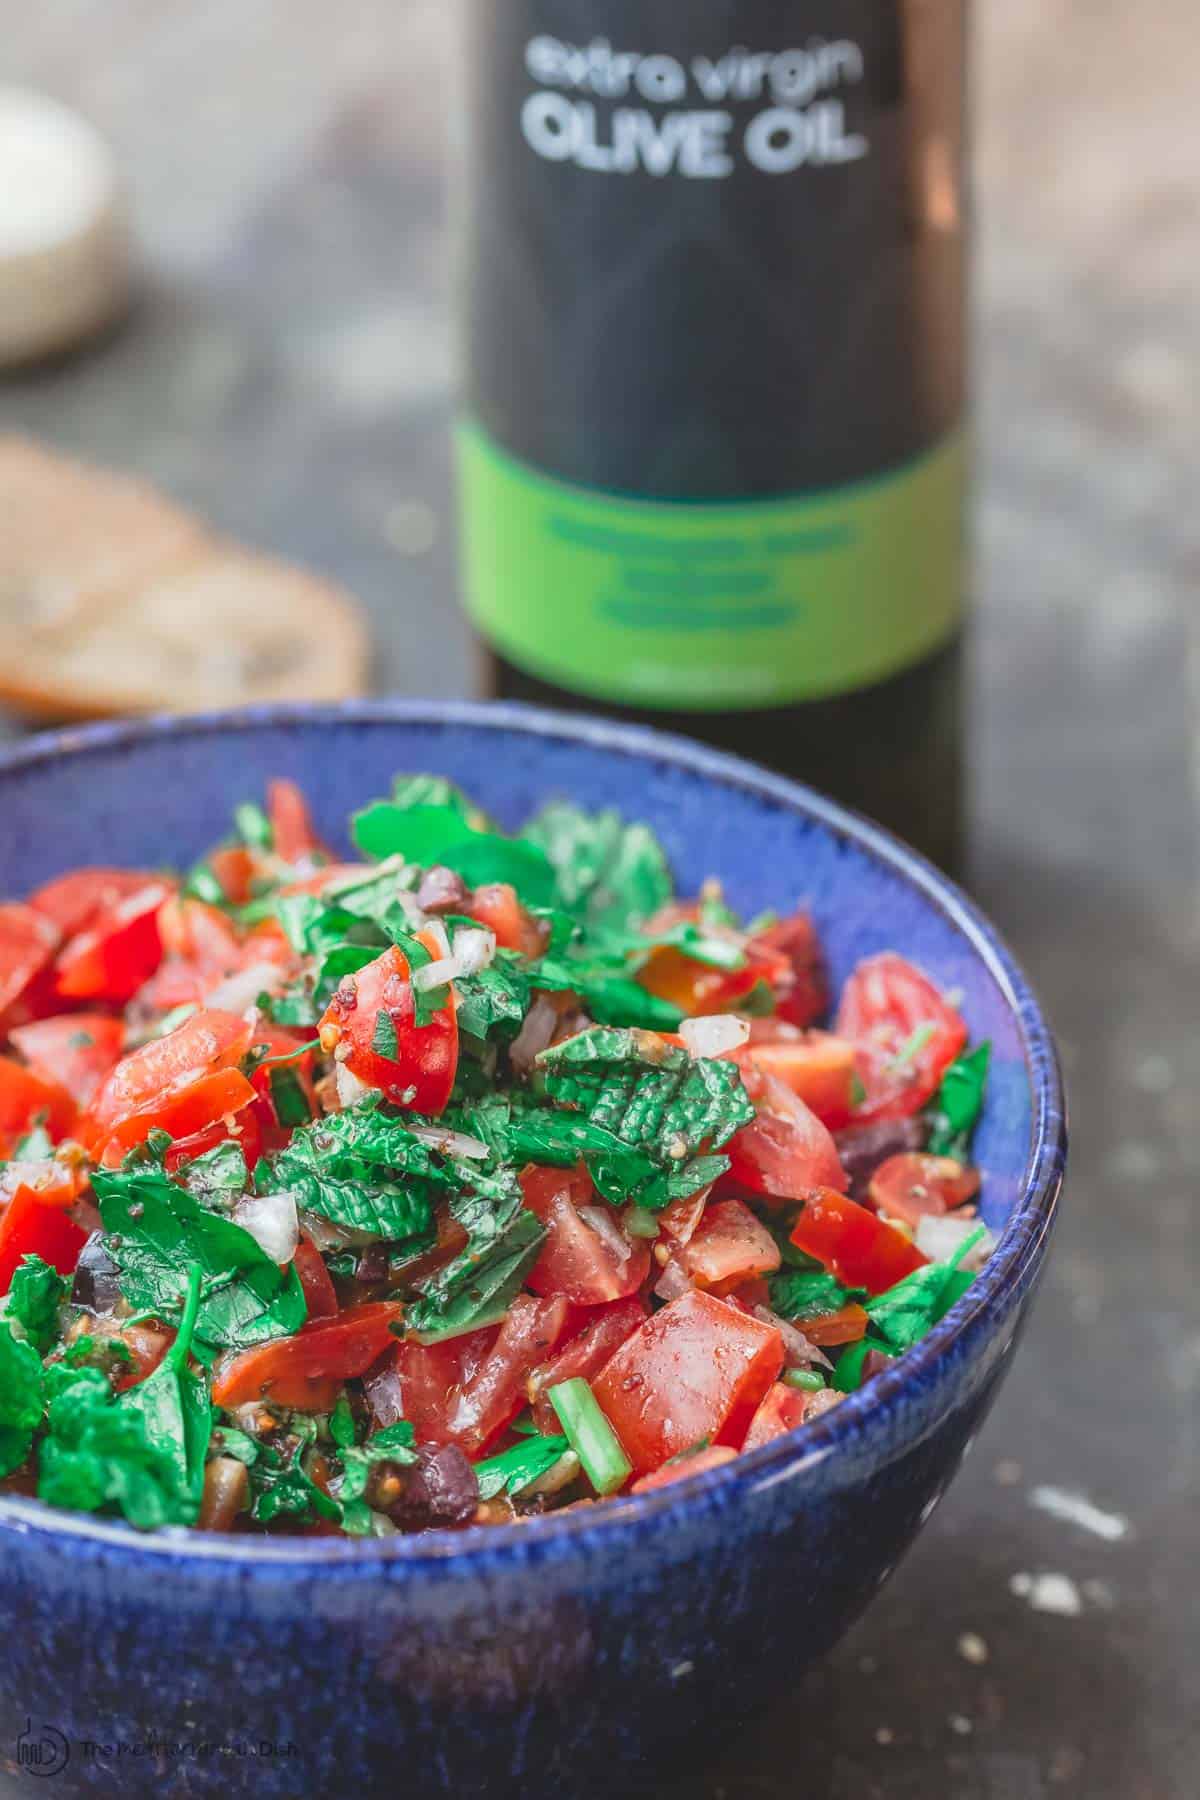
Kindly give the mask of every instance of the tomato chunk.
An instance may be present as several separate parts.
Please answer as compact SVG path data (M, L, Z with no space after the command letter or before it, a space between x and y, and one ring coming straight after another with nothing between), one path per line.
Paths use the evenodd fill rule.
M886 952L863 961L845 984L837 1017L836 1033L854 1041L858 1054L858 1071L866 1096L854 1113L856 1123L909 1116L924 1107L935 1094L945 1070L965 1048L968 1034L964 1020L922 972L896 953Z
M516 951L529 958L539 957L545 946L546 932L521 903L514 887L504 882L478 887L463 905L463 913L494 932L499 947Z
M749 1451L775 1439L803 1423L810 1395L777 1381L769 1390L751 1420L742 1448Z
M125 1038L124 1021L104 1014L81 1012L52 1016L12 1028L10 1040L40 1078L62 1084L79 1106L86 1107L120 1058Z
M62 937L69 938L88 927L100 913L108 911L130 895L141 891L156 878L147 872L107 867L83 867L69 872L45 884L30 896L28 904L53 922Z
M242 1352L220 1371L213 1388L213 1401L224 1408L262 1399L302 1410L326 1411L341 1384L364 1374L388 1347L393 1338L392 1327L402 1319L403 1307L395 1302L371 1302L348 1309L334 1318L312 1321L293 1337L277 1340Z
M615 1352L646 1320L646 1307L640 1298L631 1297L591 1311L582 1329L574 1335L548 1360L532 1369L525 1382L525 1394L532 1404L535 1423L544 1434L555 1435L562 1429L557 1415L546 1397L549 1388L576 1377L591 1380L604 1366Z
M338 1302L335 1288L323 1257L307 1236L302 1236L294 1257L294 1262L305 1297L309 1322L335 1317L338 1312Z
M49 989L48 974L52 959L59 943L59 933L52 920L31 906L14 903L0 906L0 1018L16 1011L16 1016L38 1009Z
M618 1214L609 1209L603 1216L611 1221L612 1235L598 1230L580 1213L580 1206L605 1206L596 1196L590 1179L582 1164L567 1171L530 1165L520 1174L525 1203L547 1228L548 1237L526 1283L535 1293L546 1296L560 1294L579 1305L596 1305L616 1301L636 1292L649 1272L651 1252L648 1240L629 1240L620 1229Z
M444 1445L451 1442L450 1414L463 1387L471 1382L496 1342L498 1331L493 1325L431 1346L408 1340L402 1341L367 1382L368 1396L380 1425L391 1424L402 1417L412 1423L418 1441Z
M272 832L274 853L286 862L294 865L327 853L315 829L306 797L296 783L286 779L274 779L268 785L267 810Z
M136 1049L117 1064L95 1097L87 1119L90 1142L106 1136L123 1119L143 1112L172 1090L208 1072L235 1066L247 1052L252 1038L251 1026L240 1016L208 1008L192 1015L173 1031Z
M17 1188L0 1217L0 1296L8 1294L16 1268L26 1255L37 1255L63 1275L73 1274L87 1235L60 1206L46 1205L32 1188L22 1185Z
M629 1492L639 1494L662 1488L684 1479L725 1465L737 1459L737 1451L727 1446L711 1446L669 1463L636 1481Z
M741 1200L734 1198L709 1204L689 1242L676 1253L676 1259L696 1286L722 1298L744 1282L772 1272L780 1266L781 1256L778 1246L768 1230Z
M830 1132L805 1103L775 1076L747 1070L745 1078L747 1090L757 1107L757 1117L737 1132L728 1145L732 1178L754 1193L781 1200L796 1199L815 1186L843 1189L848 1184Z
M915 1227L924 1215L941 1215L973 1198L980 1188L980 1173L952 1158L914 1152L894 1155L881 1164L871 1178L868 1190L870 1201L879 1212L898 1218Z
M475 1373L462 1385L448 1414L447 1427L450 1438L469 1454L476 1454L510 1422L524 1403L524 1382L532 1368L543 1362L565 1333L571 1310L565 1298L535 1299L522 1293L512 1303L492 1348Z
M791 1234L791 1241L807 1254L817 1259L846 1286L865 1288L871 1295L883 1292L929 1261L901 1231L881 1220L863 1206L826 1187L808 1195Z
M704 1439L716 1444L739 1446L753 1413L782 1368L784 1354L780 1331L702 1292L690 1291L655 1313L612 1357L592 1384L595 1397L614 1427L638 1476L647 1474Z
M827 983L818 937L812 921L807 913L799 912L765 929L750 942L758 950L773 953L781 957L786 966L784 975L775 981L777 1013L781 1019L800 1027L810 1026L825 1015L829 1002Z
M157 921L159 910L172 891L170 884L160 880L152 880L93 916L87 927L69 939L59 954L55 964L58 994L67 999L100 1000L121 1004L129 1000L157 968L164 954Z
M810 1343L826 1348L857 1341L865 1335L869 1321L868 1315L863 1307L856 1303L850 1303L836 1311L799 1320L799 1327Z
M8 1057L0 1056L0 1133L10 1137L22 1135L41 1119L51 1138L55 1143L74 1128L77 1110L71 1095L57 1080L20 1064Z
M752 1041L731 1054L742 1069L752 1068L779 1079L832 1131L847 1125L852 1115L857 1082L856 1049L852 1042L821 1031L810 1031L796 1037Z
M320 1023L321 1039L346 1048L346 1067L368 1086L380 1088L393 1103L435 1116L446 1107L454 1083L458 1054L458 1033L453 990L426 1024L417 1026L408 960L400 949L393 945L372 963L342 981Z

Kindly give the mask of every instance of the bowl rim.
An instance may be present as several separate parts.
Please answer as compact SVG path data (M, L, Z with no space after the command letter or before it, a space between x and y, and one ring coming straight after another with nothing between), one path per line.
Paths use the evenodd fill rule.
M720 786L738 788L810 819L897 874L958 930L989 973L1013 1013L1031 1089L1030 1141L1018 1200L983 1271L955 1307L903 1357L819 1418L725 1464L653 1491L512 1524L375 1539L268 1539L174 1528L143 1534L124 1522L53 1509L34 1499L0 1495L0 1526L183 1561L338 1568L343 1573L398 1563L452 1563L457 1573L475 1562L571 1547L603 1550L602 1534L713 1501L735 1502L738 1492L833 1461L862 1430L883 1429L895 1402L914 1389L995 1302L1017 1284L1044 1244L1054 1223L1066 1163L1067 1129L1063 1082L1054 1038L1033 990L1003 937L959 887L918 852L866 817L803 784L678 735L585 714L574 715L518 703L397 697L332 703L287 702L182 715L156 715L44 732L0 749L0 805L5 776L50 761L222 733L329 726L450 726L563 740L625 758L664 763Z

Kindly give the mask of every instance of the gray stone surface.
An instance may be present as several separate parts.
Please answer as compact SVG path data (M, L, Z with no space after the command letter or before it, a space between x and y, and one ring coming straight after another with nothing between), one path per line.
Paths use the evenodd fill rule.
M688 1794L875 1800L1191 1800L1200 1748L1196 1584L1200 1395L1196 1173L1200 1165L1200 739L1200 524L1196 415L1200 342L1200 58L1192 0L996 0L979 11L979 602L972 715L974 885L1036 976L1061 1029L1074 1102L1075 1154L1064 1223L1023 1356L970 1463L908 1562L840 1651L751 1742L731 1722L726 1763L687 1780ZM379 688L456 694L472 686L469 640L453 602L447 430L454 357L445 144L454 127L453 6L442 0L205 0L62 0L9 12L4 71L82 104L114 138L129 174L145 267L143 299L128 328L86 359L0 386L0 421L149 473L231 530L327 570L363 596L377 625ZM1102 1517L1064 1518L1053 1490L1087 1497Z

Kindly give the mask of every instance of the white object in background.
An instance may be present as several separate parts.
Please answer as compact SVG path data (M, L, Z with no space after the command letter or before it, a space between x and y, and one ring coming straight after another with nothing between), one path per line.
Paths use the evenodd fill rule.
M85 120L46 96L0 86L0 366L17 364L71 348L111 321L127 303L130 282L128 244L113 158L103 139Z

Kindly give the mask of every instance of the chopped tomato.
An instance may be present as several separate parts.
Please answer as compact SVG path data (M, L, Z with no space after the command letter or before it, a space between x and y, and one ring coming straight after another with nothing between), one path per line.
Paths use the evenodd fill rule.
M807 1197L791 1234L791 1241L830 1270L846 1286L866 1288L869 1294L880 1294L929 1261L901 1231L879 1219L865 1207L828 1188L820 1188Z
M158 911L172 891L170 883L150 878L140 887L93 914L86 927L69 938L55 962L57 992L64 998L125 1003L158 968L163 952L158 923Z
M252 1171L263 1152L263 1131L254 1106L246 1103L232 1118L220 1117L210 1124L188 1135L176 1137L164 1157L164 1167L171 1174L184 1162L199 1156L227 1141L236 1142L240 1148L248 1171Z
M443 1204L435 1209L436 1241L434 1245L403 1262L397 1273L406 1284L419 1282L442 1267L467 1246L468 1233L451 1214L447 1205Z
M159 935L165 952L223 973L237 965L241 949L240 939L230 920L217 908L190 896L172 894L163 902L158 915Z
M799 912L767 928L751 940L755 948L782 956L786 965L786 973L775 982L778 1017L801 1028L813 1025L827 1013L829 1001L825 972L816 930L808 913Z
M777 1381L768 1391L751 1420L742 1448L748 1452L802 1425L810 1395Z
M852 1115L857 1077L855 1046L849 1041L821 1031L810 1031L793 1038L785 1037L767 1041L752 1041L731 1054L740 1067L756 1069L763 1074L775 1076L799 1098L832 1131L847 1125Z
M345 1381L363 1375L387 1348L393 1337L392 1327L402 1319L403 1307L395 1302L372 1302L350 1308L333 1318L314 1320L291 1338L277 1339L239 1354L219 1372L213 1387L213 1402L227 1408L260 1399L307 1411L328 1411Z
M448 1436L470 1455L480 1452L511 1420L524 1404L524 1382L530 1371L544 1361L569 1328L570 1308L565 1298L537 1299L522 1293L512 1302L492 1348L473 1376L461 1386L448 1414Z
M535 1423L543 1433L552 1435L561 1431L561 1425L546 1396L550 1387L576 1377L591 1380L617 1350L646 1320L646 1307L640 1298L630 1297L590 1311L586 1324L547 1361L532 1369L526 1380L525 1392L532 1404Z
M902 1220L915 1227L924 1215L941 1215L973 1198L980 1188L980 1175L953 1158L913 1152L894 1155L881 1164L871 1177L868 1192L871 1204L880 1212Z
M15 1270L26 1255L37 1255L63 1275L73 1274L87 1236L62 1207L45 1204L37 1192L25 1185L20 1185L0 1215L0 1296L8 1294Z
M80 1013L58 1014L11 1029L10 1040L41 1080L61 1083L79 1106L87 1106L120 1058L125 1038L124 1021L102 1013Z
M356 974L344 977L320 1023L321 1041L347 1047L346 1067L368 1086L379 1088L396 1104L436 1116L446 1107L454 1083L458 1054L458 1033L453 989L425 1025L417 1026L414 1017L414 1000L408 960L395 945ZM427 931L421 938L437 957L436 940Z
M298 785L288 779L276 779L269 782L267 794L267 810L272 832L274 852L286 863L296 864L327 854L315 830L306 798Z
M701 962L672 946L656 948L636 976L639 984L658 997L675 1005L688 1016L696 1017L737 1010L739 1002L745 1000L762 982L773 988L787 967L782 958L751 941L745 946L746 958L744 967L739 970L720 969Z
M697 1287L722 1297L744 1282L777 1270L781 1261L779 1247L770 1233L742 1200L734 1198L709 1204L688 1244L677 1252L677 1260L685 1273Z
M208 855L207 864L228 901L235 905L244 905L252 898L253 884L259 873L259 863L253 851L247 846L239 844L219 847Z
M389 1424L402 1417L412 1423L418 1441L444 1445L451 1442L450 1414L463 1387L471 1382L486 1359L499 1335L494 1325L428 1346L410 1340L398 1343L392 1357L381 1366L378 1388L382 1394L391 1386L386 1376L395 1375L399 1391L389 1416L381 1416L381 1423ZM377 1380L373 1371L369 1392Z
M670 1202L658 1215L659 1234L678 1247L686 1245L694 1234L704 1211L711 1189L707 1187L686 1198Z
M635 1482L629 1492L641 1494L665 1487L679 1481L725 1465L737 1459L737 1451L727 1446L710 1446L670 1462Z
M253 1035L250 1024L240 1016L217 1009L204 1009L192 1015L174 1030L135 1049L116 1065L95 1099L88 1115L93 1139L111 1128L121 1119L141 1111L174 1088L210 1071L235 1066L247 1052Z
M255 1102L254 1088L238 1069L219 1069L196 1077L171 1089L140 1111L118 1120L104 1139L100 1161L107 1167L115 1166L130 1148L145 1141L152 1130L163 1130L176 1140L203 1136L206 1149L223 1140L218 1136L208 1137L209 1128L228 1121ZM231 1127L226 1135L236 1135Z
M119 1393L126 1391L147 1379L161 1363L176 1336L172 1330L161 1329L149 1324L125 1326L117 1335L129 1353L130 1362L121 1365L120 1372L114 1376L114 1390Z
M521 903L514 887L504 882L478 887L463 905L463 913L494 932L499 947L516 951L529 958L540 956L545 948L546 932Z
M158 1127L176 1138L189 1137L240 1111L255 1099L254 1088L234 1065L246 1053L251 1035L250 1025L238 1016L213 1009L199 1011L170 1033L139 1048L119 1062L98 1093L79 1131L92 1147L104 1146L104 1160L110 1164Z
M306 1301L309 1322L336 1316L339 1310L336 1292L323 1257L307 1236L302 1236L294 1257L294 1262Z
M59 933L53 921L32 906L11 903L0 906L0 1018L16 1011L18 1016L38 1011L49 996L48 971L59 942Z
M69 938L88 927L100 913L109 911L122 900L141 891L156 878L146 872L104 867L86 867L72 871L45 884L30 896L28 904L53 922L63 938Z
M615 1429L637 1475L645 1475L702 1440L738 1447L758 1405L782 1368L784 1351L779 1331L709 1295L691 1290L658 1311L617 1351L593 1382L595 1398Z
M612 1235L596 1229L579 1210L581 1206L605 1206L596 1196L590 1179L582 1164L567 1171L530 1165L520 1175L526 1205L547 1228L548 1236L537 1261L527 1277L527 1285L537 1294L548 1296L559 1294L580 1305L597 1305L618 1300L636 1292L649 1272L651 1252L647 1239L631 1240L620 1230L619 1215L608 1208L604 1215L611 1223Z
M737 1132L727 1147L733 1179L750 1191L774 1199L797 1199L814 1186L844 1189L847 1181L830 1132L798 1095L776 1077L753 1070L744 1072L745 1087L757 1106L757 1117Z
M71 1095L57 1080L20 1064L10 1057L0 1056L0 1133L13 1137L22 1135L40 1120L44 1123L52 1140L57 1142L74 1128L77 1110Z
M860 963L845 985L837 1017L836 1033L855 1042L858 1055L858 1071L866 1096L854 1112L855 1123L908 1116L920 1110L933 1098L945 1070L965 1048L968 1034L964 1020L923 973L896 953L886 952Z
M865 1335L870 1318L861 1304L851 1303L834 1312L798 1320L798 1326L810 1343L826 1348L857 1341Z

